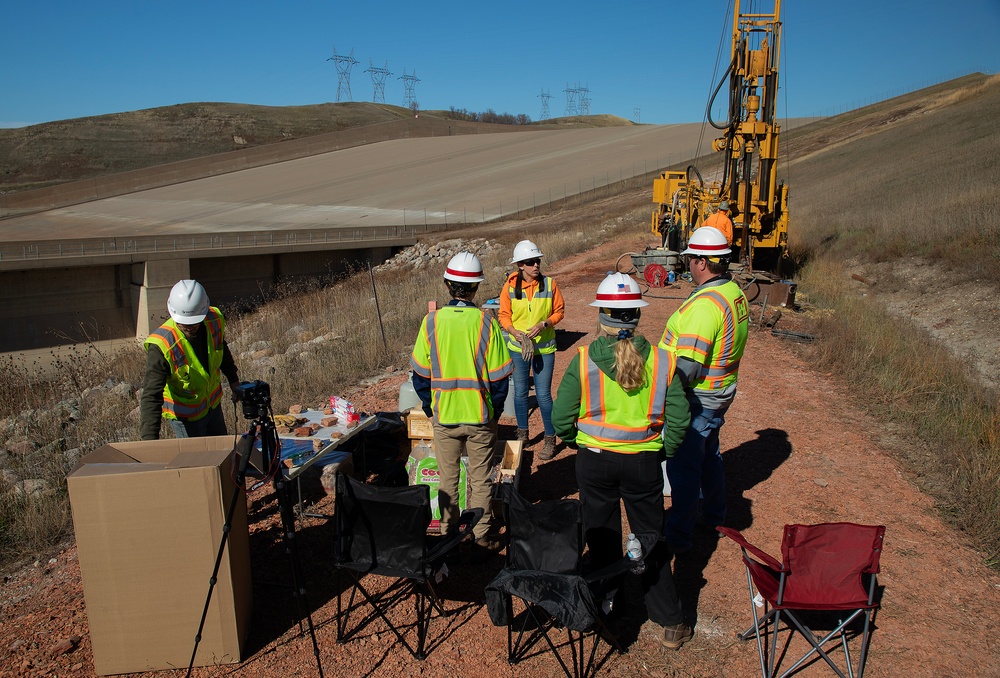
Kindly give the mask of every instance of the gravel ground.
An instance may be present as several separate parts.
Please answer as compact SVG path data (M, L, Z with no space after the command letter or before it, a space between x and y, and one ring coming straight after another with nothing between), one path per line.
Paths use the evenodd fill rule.
M921 676L1000 675L1000 650L991 633L1000 619L1000 578L962 535L942 522L931 499L919 492L883 441L884 426L854 409L855 395L809 367L789 343L753 329L740 374L740 390L722 433L730 506L729 523L770 553L777 555L782 524L841 520L888 525L879 581L885 591L870 651L867 676ZM511 668L505 658L506 631L492 626L483 603L483 587L502 565L502 559L458 567L439 589L451 616L432 621L429 657L416 662L378 623L346 645L336 645L335 634L336 587L330 562L329 526L323 518L304 518L298 526L310 608L326 676L461 675L465 678L562 674L548 654L531 657ZM695 638L678 651L663 651L635 596L619 634L627 653L605 657L598 673L613 676L750 676L759 671L755 643L738 641L734 635L748 626L750 615L743 570L736 545L702 536L691 551L674 562L685 611L695 623ZM0 676L90 676L94 671L76 548L70 543L49 561L36 562L6 576L0 598ZM240 675L261 676L318 675L309 634L299 634L295 602L283 590L258 584L246 657L242 664L196 669L194 676ZM596 325L593 310L588 305L599 281L621 252L643 249L639 239L608 244L545 271L557 278L569 305L560 336L557 376ZM272 496L264 489L250 497L254 581L274 581L289 577ZM532 454L541 447L541 424L536 411L520 489L531 500L575 496L574 451L565 449L550 462L538 463ZM393 410L405 372L398 370L348 396L368 412ZM657 289L639 329L655 340L688 286ZM813 664L797 675L826 675L825 666ZM320 499L312 509L319 514L332 511L330 499ZM780 324L795 330L795 315L786 311ZM513 436L514 421L503 419L501 433ZM182 675L180 671L147 675Z

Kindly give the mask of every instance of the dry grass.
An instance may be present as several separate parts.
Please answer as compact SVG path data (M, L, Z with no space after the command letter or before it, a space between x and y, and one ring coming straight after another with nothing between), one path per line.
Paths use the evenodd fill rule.
M867 133L817 152L793 165L795 230L791 234L791 251L806 264L801 273L801 291L828 312L815 314L813 331L823 338L809 353L812 360L846 380L874 416L902 427L914 441L903 455L912 470L957 525L987 549L987 561L1000 566L1000 453L998 397L976 380L976 370L910 320L891 316L879 301L877 288L862 298L849 289L844 261L852 256L872 263L920 257L944 266L951 280L974 281L996 288L1000 273L1000 169L993 159L1000 153L1000 134L990 120L1000 105L1000 79L996 78L945 97L947 103L892 121L880 134ZM915 297L934 290L912 290Z

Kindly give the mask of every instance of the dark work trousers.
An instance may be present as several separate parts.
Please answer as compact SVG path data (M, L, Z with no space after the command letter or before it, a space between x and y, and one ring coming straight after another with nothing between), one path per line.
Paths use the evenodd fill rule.
M582 506L584 529L593 567L599 568L613 563L623 557L620 501L624 503L631 531L639 535L660 535L664 514L662 488L661 453L648 451L632 454L593 450L581 447L576 455L576 472ZM682 623L683 618L670 567L670 553L665 543L659 540L655 549L646 558L647 567L642 582L649 619L663 627Z

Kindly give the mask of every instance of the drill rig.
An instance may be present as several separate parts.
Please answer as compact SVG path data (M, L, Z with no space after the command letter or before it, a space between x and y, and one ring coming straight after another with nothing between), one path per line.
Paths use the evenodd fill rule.
M780 0L775 0L773 14L740 13L740 0L734 1L731 60L725 73L711 96L707 110L707 122L722 133L712 144L713 151L725 154L720 179L705 182L697 168L690 164L685 171L667 170L654 180L653 201L658 206L652 215L652 232L661 235L661 249L677 252L683 249L694 230L726 200L729 204L733 227L733 262L740 262L752 270L777 272L787 251L787 185L777 182L777 158L780 127L776 122L776 101L778 89L778 68L781 33ZM728 83L728 118L723 121L713 121L712 107Z

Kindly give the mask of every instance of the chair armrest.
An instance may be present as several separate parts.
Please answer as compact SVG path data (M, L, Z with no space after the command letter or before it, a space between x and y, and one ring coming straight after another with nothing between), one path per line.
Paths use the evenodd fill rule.
M443 556L469 535L471 535L474 527L480 521L484 514L484 508L475 508L463 511L454 527L429 551L425 554L421 561L425 563L432 563Z
M776 571L780 572L788 570L777 560L771 556L748 542L739 531L734 529L720 526L717 531L736 542L741 548L757 557L761 562Z

